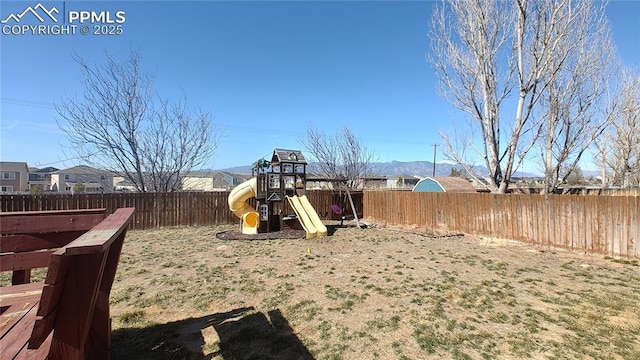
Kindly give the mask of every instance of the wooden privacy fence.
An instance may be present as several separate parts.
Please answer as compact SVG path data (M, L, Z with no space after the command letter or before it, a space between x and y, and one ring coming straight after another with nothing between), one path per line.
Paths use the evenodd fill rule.
M228 191L220 192L184 192L162 193L121 193L85 194L0 195L0 212L86 209L105 208L109 214L121 207L135 207L136 211L130 225L130 229L146 229L170 226L183 226L214 225L236 223L239 219L228 209ZM343 199L339 193L328 190L310 190L306 192L310 201L322 219L335 219L331 210L331 204L342 204ZM361 216L362 210L362 192L353 194L356 208ZM285 211L293 212L285 200ZM352 213L347 201L347 212Z
M559 189L557 194L572 195L594 195L617 196L640 196L640 188L604 188L606 189L591 187L574 187L576 188ZM543 194L544 188L534 187L516 187L510 190L515 194Z
M537 245L550 246L631 258L640 258L640 196L515 195L436 193L416 193L400 191L366 191L352 194L358 216L394 224L423 226L427 228L442 229L518 240ZM213 225L237 223L238 219L229 211L227 200L229 192L176 192L172 193L124 193L88 194L0 195L0 211L25 211L106 208L108 213L113 213L118 207L136 207L136 212L129 228L145 229L169 226L184 226ZM309 190L306 195L322 219L338 219L331 210L331 204L345 205L345 210L349 215L352 211L338 192L327 190ZM284 211L289 211L287 202Z
M416 225L434 229L440 229L517 240L536 245L565 248L575 250L631 258L640 258L640 196L618 196L518 195L443 193L422 193L387 191L365 191L363 200L364 218L399 225Z
M130 225L130 229L144 229L168 226L189 225L204 225L228 223L235 217L228 209L226 192L209 192L205 193L185 192L176 192L172 193L125 193L81 194L5 195L0 196L0 211L26 211L82 209L103 208L107 209L107 213L113 213L118 207L135 207L136 211Z

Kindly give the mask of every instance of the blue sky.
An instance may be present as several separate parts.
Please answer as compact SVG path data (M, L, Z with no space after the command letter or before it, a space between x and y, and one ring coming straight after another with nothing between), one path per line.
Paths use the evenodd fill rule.
M433 160L433 144L442 143L437 132L449 130L452 117L459 116L435 91L436 83L433 71L425 59L428 48L427 28L433 1L253 1L145 1L111 2L41 1L49 9L110 11L113 18L116 11L125 11L122 35L81 35L78 27L76 35L0 35L0 106L0 160L5 161L26 161L31 166L69 167L78 164L57 125L54 104L64 97L82 93L80 70L70 57L74 51L95 65L103 62L105 50L117 58L125 58L132 49L142 52L144 69L154 74L157 93L164 97L176 100L184 91L190 105L211 112L222 135L215 156L207 166L213 168L248 165L279 147L299 149L309 122L332 135L346 124L370 148L376 152L380 161ZM614 39L620 57L625 64L640 68L640 1L612 1L608 7ZM1 1L0 19L36 5L37 1Z

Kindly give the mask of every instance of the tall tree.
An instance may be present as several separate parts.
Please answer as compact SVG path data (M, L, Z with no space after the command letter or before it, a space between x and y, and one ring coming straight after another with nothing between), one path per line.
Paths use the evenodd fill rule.
M79 157L92 166L112 171L130 181L139 192L155 191L160 192L180 190L182 180L189 171L206 163L216 149L218 137L215 133L210 113L189 110L185 99L172 103L156 96L153 86L153 77L141 70L141 54L133 51L125 61L117 61L107 53L106 63L100 66L91 66L81 56L73 55L73 59L80 67L83 77L84 94L80 97L67 97L55 106L61 118L59 125Z
M612 77L614 66L611 37L602 2L599 7L586 1L577 10L574 23L577 24L569 35L558 39L560 48L570 49L562 59L555 57L549 59L550 62L564 62L563 66L555 67L559 70L554 74L542 74L549 77L548 84L540 104L542 119L540 132L541 136L539 144L546 191L553 192L571 176L580 171L578 165L584 153L602 134L612 119L605 111L607 81Z
M537 141L541 131L540 120L534 115L543 95L560 70L567 66L567 60L576 47L569 41L589 23L582 17L589 13L581 8L592 5L592 0L546 0L542 1L516 0L511 2L494 0L472 0L468 1L444 1L435 6L430 29L431 47L428 59L433 65L439 80L438 89L447 101L470 118L473 134L479 134L480 138L466 139L454 139L448 134L443 135L449 156L464 166L466 171L475 178L480 177L470 164L469 149L473 149L471 158L481 158L489 174L484 177L490 189L495 192L506 192L512 176Z
M345 186L350 189L354 189L361 185L363 180L367 175L371 175L372 169L371 165L375 160L376 156L374 152L367 147L346 125L332 137L327 135L315 126L309 123L305 138L301 139L301 143L317 162L321 174L329 179L335 180L341 185Z
M603 185L626 187L640 186L640 74L633 69L625 68L621 73L617 89L613 94L607 110L607 115L612 120L612 125L605 134L603 138L595 142L598 150L597 157L603 165Z
M460 139L444 134L445 151L464 167L473 177L477 178L477 173L473 171L467 152L469 146L482 156L489 172L487 179L492 190L497 189L503 177L500 161L500 126L499 111L502 103L512 89L511 78L513 70L508 64L504 64L504 58L511 55L506 51L509 46L509 33L504 30L514 26L515 18L506 2L481 1L452 1L434 6L430 31L431 51L428 55L428 59L435 68L439 81L438 90L447 101L459 110L468 114L477 121L482 139L478 145L470 138Z

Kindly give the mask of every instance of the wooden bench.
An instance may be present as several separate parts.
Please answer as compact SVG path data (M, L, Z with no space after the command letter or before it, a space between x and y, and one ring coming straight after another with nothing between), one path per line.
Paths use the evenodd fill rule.
M110 338L109 297L128 224L134 212L134 208L122 208L105 218L103 210L87 210L10 213L0 213L0 271L13 271L12 286L0 287L0 359L105 359L109 358ZM47 275L43 282L29 284L30 270L42 266L47 267Z
M66 245L101 222L106 216L106 209L83 209L77 210L38 211L20 212L0 212L0 252L1 256L0 271L13 271L12 285L30 283L31 269L44 267L48 266L49 257L52 252Z

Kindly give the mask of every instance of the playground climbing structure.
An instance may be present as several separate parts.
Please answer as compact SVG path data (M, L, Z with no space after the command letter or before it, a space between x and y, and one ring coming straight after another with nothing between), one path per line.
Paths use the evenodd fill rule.
M275 148L271 160L261 159L253 164L252 178L233 189L229 196L228 202L230 209L242 220L242 232L246 234L254 234L260 232L269 232L283 230L287 221L298 221L307 234L307 238L327 235L327 229L320 219L317 213L306 197L306 173L307 163L301 151ZM285 213L285 201L287 201L294 213L290 214ZM249 204L248 200L255 197L255 207Z

